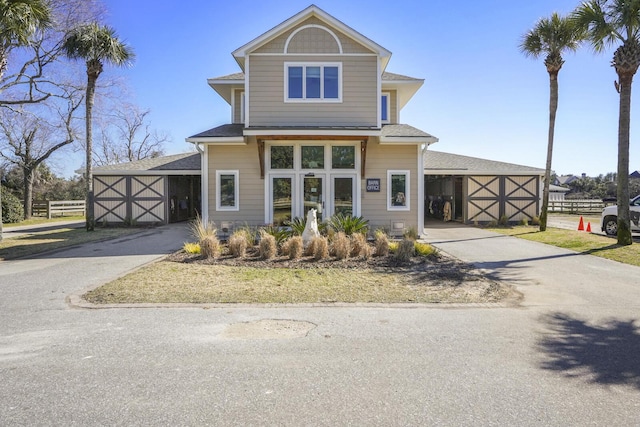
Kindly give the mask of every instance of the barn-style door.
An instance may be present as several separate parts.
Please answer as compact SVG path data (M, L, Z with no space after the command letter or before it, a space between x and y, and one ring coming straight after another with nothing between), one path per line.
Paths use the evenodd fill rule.
M476 221L483 222L498 221L504 214L510 222L517 222L524 218L530 219L539 214L539 177L535 176L469 176L467 182L467 221L472 222Z
M140 223L166 222L165 181L165 177L161 176L94 176L95 214L96 222L105 222L127 223L131 224Z

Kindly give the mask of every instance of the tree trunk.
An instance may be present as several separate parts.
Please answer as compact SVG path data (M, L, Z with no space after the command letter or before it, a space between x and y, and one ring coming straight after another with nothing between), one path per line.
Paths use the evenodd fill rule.
M549 71L550 83L549 119L547 154L545 173L543 187L543 198L540 219L540 231L546 231L548 216L549 192L551 173L554 136L556 116L558 104L558 71Z
M86 178L85 186L86 190L86 227L87 231L94 231L95 227L94 199L93 188L92 157L92 111L94 103L95 93L95 87L98 75L88 67L87 71L88 79L85 102L86 104Z
M620 97L619 114L618 147L618 170L617 200L618 220L617 243L620 245L632 245L632 236L630 227L629 188L629 156L630 122L631 92L633 78L633 74L629 73L619 74Z
M35 179L36 169L23 168L23 174L24 196L23 206L24 210L24 219L26 220L31 219L32 215L33 197L33 186Z

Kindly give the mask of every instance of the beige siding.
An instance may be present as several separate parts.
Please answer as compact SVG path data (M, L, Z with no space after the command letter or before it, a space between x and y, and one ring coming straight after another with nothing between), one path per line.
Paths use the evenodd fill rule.
M295 53L321 53L340 54L340 47L337 41L329 32L322 28L314 27L309 27L298 32L290 41L286 53L290 54Z
M252 56L250 60L250 106L250 126L323 126L327 125L340 126L377 126L377 61L375 57L365 56L354 57L336 56L317 57L309 56ZM284 90L285 84L284 65L286 61L299 62L342 62L342 83L343 87L341 103L303 102L284 102Z
M242 104L242 97L244 93L244 91L240 90L235 90L234 93L234 104L233 119L233 123L237 124L242 123L242 110L241 112Z
M423 174L417 170L417 147L413 145L380 145L376 142L369 142L367 149L365 175L361 181L362 206L361 213L364 218L369 220L372 227L390 227L393 222L404 222L406 227L417 227L418 211L418 204L423 202L418 199L418 179L423 179ZM387 170L410 170L410 211L387 211ZM366 192L366 178L379 178L381 185L380 192Z
M163 177L155 176L137 176L132 179L131 187L132 197L161 197L164 192L164 181Z
M95 197L112 198L125 197L126 193L126 181L124 177L120 176L101 176L94 178L94 191Z
M260 178L257 143L253 137L247 146L210 146L208 163L209 189L208 195L209 205L209 218L219 226L223 221L241 225L246 222L251 225L263 224L264 220L264 180ZM216 211L216 170L239 170L239 211Z
M356 54L368 54L373 53L372 51L343 33L333 28L329 28L326 24L317 18L311 17L277 37L267 43L254 51L256 53L275 53L280 54L284 53L286 41L291 34L299 28L309 25L316 25L328 28L337 36L342 45L343 53ZM297 33L289 44L291 49L291 43L295 42L297 46L295 51L289 50L289 53L327 53L324 49L331 45L321 45L309 44L296 40L298 36L306 31L306 29ZM330 37L333 42L333 46L335 46L335 39L323 30L319 30L327 35L322 35L322 38ZM308 38L308 35L303 35L302 39Z
M395 90L391 90L393 91L388 91L390 95L390 122L391 124L395 124L399 123L397 104L397 91Z

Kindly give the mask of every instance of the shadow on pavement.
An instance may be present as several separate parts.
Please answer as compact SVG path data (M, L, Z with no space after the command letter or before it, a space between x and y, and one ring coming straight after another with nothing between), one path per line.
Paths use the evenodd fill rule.
M582 379L587 382L605 385L625 385L640 389L640 363L637 358L640 353L640 330L635 324L636 320L612 319L600 325L589 324L585 321L562 313L553 313L543 317L541 321L549 330L537 343L538 348L544 355L544 359L539 366L543 369L559 372L570 378Z

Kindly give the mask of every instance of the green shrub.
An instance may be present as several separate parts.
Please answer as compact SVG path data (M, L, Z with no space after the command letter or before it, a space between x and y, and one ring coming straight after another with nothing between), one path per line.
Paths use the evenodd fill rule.
M291 227L291 234L294 236L301 236L305 228L306 224L306 222L304 218L300 217L296 217L291 220L284 223L287 226Z
M217 237L217 229L215 223L208 221L206 223L198 216L193 220L189 224L189 229L192 235L199 241L200 241L207 237Z
M247 248L253 247L257 239L257 231L249 226L245 225L236 229L232 235L237 235L242 237L246 240L246 244Z
M277 254L277 250L278 246L275 236L269 233L265 230L261 230L260 234L259 253L261 258L267 260L274 258Z
M522 218L520 221L520 225L524 226L528 226L529 224L529 222L527 218Z
M501 226L507 226L509 223L509 219L507 215L502 215L499 219L498 224Z
M396 260L400 262L405 262L409 261L411 257L415 256L415 241L408 239L403 239L398 245L397 252L396 250L395 256Z
M393 254L397 253L399 247L399 243L397 242L389 242L388 246L389 250L390 253Z
M323 236L319 236L313 238L309 246L313 248L313 256L316 261L325 259L329 257L329 244L327 238Z
M200 254L201 251L199 243L195 243L185 242L183 246L183 250L188 254Z
M368 243L365 235L361 233L355 233L351 235L351 256L356 257L361 256L367 259L371 256L371 247Z
M420 242L416 242L414 245L415 253L420 256L425 257L433 256L437 254L437 249L432 246L432 245L425 243Z
M496 221L495 219L490 221L486 224L486 227L493 228L498 227L498 221Z
M368 225L369 221L364 219L363 217L347 216L341 213L337 213L328 220L328 226L332 229L337 232L342 232L348 236L349 236L355 233L367 233L368 229Z
M16 223L22 221L24 218L24 209L22 204L19 199L8 190L4 187L0 186L1 187L2 211L2 223Z
M230 237L228 243L229 252L233 257L242 258L245 256L247 247L247 239L245 233L239 232L234 232Z
M375 256L380 256L380 257L388 255L390 250L388 237L386 232L383 230L376 230L374 244L375 242Z
M289 259L294 260L301 258L303 251L303 241L301 236L292 236L283 243L282 247L282 251L283 255L289 256Z
M535 226L539 226L540 224L540 220L539 216L534 216L531 221L531 224Z
M220 246L219 242L216 236L209 235L204 237L199 243L201 255L206 258L209 259L215 258L218 254Z

